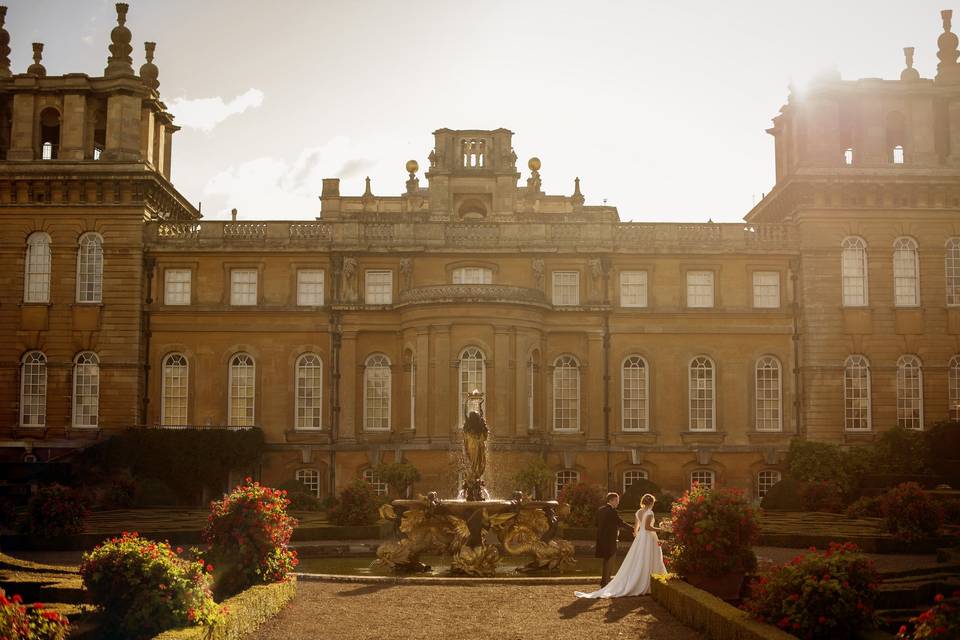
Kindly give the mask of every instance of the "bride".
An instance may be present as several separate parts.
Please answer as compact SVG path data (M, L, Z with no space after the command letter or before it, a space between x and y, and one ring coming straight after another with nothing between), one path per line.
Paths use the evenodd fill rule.
M651 574L667 574L657 534L662 528L654 526L653 506L656 499L650 494L645 494L641 500L641 507L636 513L634 528L634 539L622 564L613 579L604 587L591 593L575 592L575 596L583 598L605 598L642 595L650 593L651 587Z

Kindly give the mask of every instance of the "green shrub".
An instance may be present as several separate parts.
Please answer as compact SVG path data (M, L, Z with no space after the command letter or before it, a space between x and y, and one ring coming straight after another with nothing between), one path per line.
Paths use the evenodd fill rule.
M210 625L221 620L223 613L214 601L211 592L211 573L214 568L201 562L185 560L165 542L156 542L141 538L135 533L125 533L121 537L108 540L83 556L80 571L84 586L91 600L102 612L105 636L120 638L148 638L168 628L191 625Z
M421 476L419 470L412 464L400 462L393 462L391 463L384 463L377 466L376 472L381 482L385 483L401 497L409 497L409 492L415 483L421 480Z
M102 509L127 509L132 507L136 504L138 495L140 489L139 484L128 472L123 472L112 478L99 494L98 499L98 506Z
M803 507L801 496L806 483L786 477L771 487L761 501L761 506L764 510L779 511L801 511Z
M597 510L603 503L607 492L599 485L582 482L564 484L558 499L561 505L567 505L570 513L565 517L566 525L573 527L595 527Z
M542 499L554 475L544 460L540 457L535 457L524 467L519 470L514 477L514 484L521 490L535 499Z
M0 639L7 640L63 640L69 635L69 622L67 617L47 608L41 603L35 603L29 606L23 605L21 596L15 594L9 600L1 587L0 589Z
M72 535L82 532L88 511L86 499L76 490L57 484L53 484L40 488L29 500L26 511L17 522L18 533L45 538Z
M317 497L299 481L292 480L279 486L279 489L287 492L286 496L289 502L288 509L294 511L319 511L323 510L321 500Z
M328 511L328 517L331 523L340 526L365 526L374 524L377 520L380 502L370 484L361 480L357 480L342 490L336 502Z
M139 491L135 501L135 505L140 507L153 506L176 506L179 502L177 496L171 488L160 479L148 477L140 481Z
M804 482L833 482L842 487L848 486L851 480L846 470L846 456L839 446L829 443L795 439L791 441L786 460L789 478Z
M846 515L857 518L862 517L882 517L881 497L877 496L863 496L848 506L845 511Z
M654 496L656 500L654 507L654 511L658 513L668 513L676 497L668 492L664 492L657 484L647 479L637 479L626 490L621 498L620 504L620 508L634 510L640 508L640 501L643 495L648 493Z
M827 481L807 482L801 489L800 496L803 510L833 513L842 513L844 505L843 494L841 489L836 483Z
M0 498L0 530L5 526L13 526L17 517L16 507L13 501L7 498Z
M909 625L902 625L897 635L897 640L955 640L960 637L960 590L955 590L950 597L946 597L942 594L936 594L933 605L918 616L910 619Z
M695 486L683 494L674 504L672 510L672 527L674 542L672 554L671 570L681 575L694 575L718 576L730 573L751 572L756 566L756 557L752 548L759 538L759 525L755 509L750 506L741 490L731 488L711 489Z
M921 474L928 471L927 462L930 457L929 446L926 435L922 431L910 430L898 426L879 433L871 448L872 466L871 471L886 474Z
M880 501L884 518L884 529L903 541L911 542L932 537L937 534L943 521L943 513L939 505L916 483L903 483L885 493Z
M860 629L871 625L879 577L870 561L860 554L855 545L831 543L830 548L824 553L813 552L795 558L786 564L773 566L760 572L751 583L749 596L742 607L755 619L778 627L800 638L811 640L823 640L852 637Z
M960 525L960 498L952 497L953 498L940 499L939 504L943 513L943 521L945 524L956 525Z
M960 458L960 422L940 422L922 432L926 438L928 455L927 466L938 473L950 476L955 479L958 473L957 462Z

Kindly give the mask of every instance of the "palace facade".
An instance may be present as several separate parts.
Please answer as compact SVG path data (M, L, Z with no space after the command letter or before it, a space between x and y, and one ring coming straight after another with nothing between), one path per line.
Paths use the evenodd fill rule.
M0 301L0 456L5 460L53 460L121 429L262 427L270 446L260 474L269 483L299 479L323 496L359 477L378 484L377 463L407 460L424 474L416 489L455 492L464 395L476 388L484 393L494 493L507 493L514 472L538 455L554 470L556 486L580 479L621 489L643 476L676 493L693 482L744 487L759 496L780 477L789 441L798 437L854 446L895 425L916 429L960 416L960 64L949 12L944 12L935 79L924 79L912 66L912 48L899 80L820 78L803 96L792 94L768 131L776 139L776 186L737 224L622 223L616 207L587 205L577 178L570 196L543 193L538 158L519 169L510 130L437 130L422 177L417 161L407 161L405 189L393 196L342 193L337 178L323 180L317 221L207 220L169 182L174 121L159 96L153 43L146 43L147 63L134 72L125 5L120 4L104 76L45 74L40 44L26 73L11 72L7 31L0 31Z

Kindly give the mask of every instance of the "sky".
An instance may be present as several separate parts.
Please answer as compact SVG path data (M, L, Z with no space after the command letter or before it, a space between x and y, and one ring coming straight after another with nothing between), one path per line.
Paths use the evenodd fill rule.
M936 39L942 31L939 9L955 9L954 31L960 30L960 6L926 0L712 0L541 0L129 0L128 26L133 34L135 70L144 62L143 41L155 41L161 96L183 129L173 137L172 183L210 219L224 219L235 206L241 219L312 219L318 216L322 177L340 177L342 195L361 195L367 174L376 195L397 195L405 189L405 161L417 159L423 172L436 128L512 129L524 185L528 157L540 157L543 188L549 194L570 194L577 175L588 204L615 204L623 221L738 221L774 184L773 138L764 132L785 101L789 82L801 89L816 73L837 68L845 79L868 77L898 78L904 66L902 47L916 46L915 66L925 78L936 74ZM47 75L79 72L102 76L116 14L108 0L7 0L12 70L21 74L31 62L31 42L43 42Z

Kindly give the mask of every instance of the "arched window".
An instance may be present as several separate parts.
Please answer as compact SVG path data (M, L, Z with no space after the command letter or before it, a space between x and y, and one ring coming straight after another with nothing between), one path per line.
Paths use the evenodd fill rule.
M923 430L923 386L921 361L914 355L904 355L897 360L897 416L898 426L909 429L918 430Z
M960 422L960 355L956 355L949 361L948 380L948 405L950 420Z
M897 145L893 147L892 156L892 160L893 164L900 165L904 164L904 149L902 145Z
M776 470L763 470L758 473L756 487L758 498L763 498L767 493L771 487L780 482L782 476L780 471Z
M894 243L894 252L893 259L895 302L895 306L919 306L919 269L917 244L912 238L900 237Z
M564 487L569 484L574 484L580 482L580 473L576 470L561 470L556 472L555 477L554 497L558 499Z
M48 303L50 298L51 255L50 244L50 236L44 232L35 232L28 237L25 258L25 266L24 291L23 298L25 303Z
M20 425L24 427L44 427L46 423L47 377L47 360L45 355L38 351L31 351L24 355L21 362L20 379L21 383L20 404Z
M386 496L388 493L389 487L387 483L381 481L378 473L373 468L369 468L364 470L362 475L365 482L367 482L378 496Z
M57 159L59 155L61 122L60 113L54 107L47 107L40 112L40 128L41 160L50 160Z
M161 424L165 426L184 426L189 424L188 417L188 390L189 370L187 358L183 354L173 353L164 358L162 366Z
M235 355L231 360L229 370L229 406L228 425L233 426L255 426L255 362L251 355L243 353Z
M492 284L492 270L488 268L478 267L462 267L454 270L452 275L453 279L453 284Z
M860 237L847 237L842 244L842 292L843 306L852 307L866 306L868 302L868 281L866 244Z
M366 359L364 371L364 429L375 431L385 431L391 429L391 365L389 360L384 354L373 354Z
M295 375L296 381L296 390L295 405L296 409L295 424L295 429L322 429L322 379L323 365L321 359L316 354L308 353L302 355L297 359Z
M693 470L690 477L691 481L691 489L694 485L698 485L707 489L713 489L715 485L715 471L704 469Z
M81 352L75 359L73 374L73 426L77 428L98 427L99 386L99 360L96 354L92 352Z
M642 480L648 480L648 475L647 471L640 469L629 469L623 472L623 478L622 489L625 494L630 486L636 482Z
M476 389L485 394L485 361L483 353L477 347L467 347L461 353L459 359L459 388L460 424L462 425L465 418L465 396Z
M844 152L844 164L848 166L852 166L854 162L854 148L848 147Z
M295 472L295 480L302 483L308 492L318 498L320 497L320 474L318 470L314 469L300 469Z
M102 299L103 258L102 239L98 233L86 233L79 237L77 266L77 303L99 303Z
M782 431L782 402L781 369L779 361L771 356L764 356L757 361L755 369L755 392L756 402L755 427L757 431Z
M646 362L641 356L633 355L625 359L622 366L622 430L627 431L649 431L648 379Z
M860 355L852 355L847 358L844 367L845 428L850 431L862 431L871 429L871 385L869 364L866 358Z
M576 359L571 356L561 356L555 361L553 376L553 426L555 431L579 431L579 404L580 400L579 379L579 365Z
M960 238L956 237L948 239L945 248L945 269L946 291L946 303L951 306L960 305Z
M691 361L689 368L689 431L715 431L715 396L714 367L713 363L708 357L698 356Z

